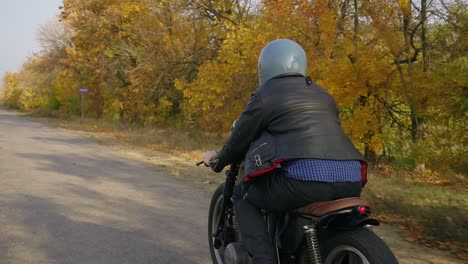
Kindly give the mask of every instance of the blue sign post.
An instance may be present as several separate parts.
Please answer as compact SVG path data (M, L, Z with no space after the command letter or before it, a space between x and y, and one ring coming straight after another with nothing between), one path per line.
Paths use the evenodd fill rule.
M81 114L80 125L83 121L84 117L84 97L85 93L88 93L89 92L89 88L79 88L79 92L81 93Z

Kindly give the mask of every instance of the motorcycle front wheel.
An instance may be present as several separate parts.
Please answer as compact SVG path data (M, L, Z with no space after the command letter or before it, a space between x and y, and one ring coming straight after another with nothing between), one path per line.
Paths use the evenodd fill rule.
M322 257L324 264L399 264L396 258L384 241L367 228L358 228L353 230L345 230L333 232L326 239L322 239L320 244ZM303 264L312 263L309 259L309 253L307 250L306 242L304 242L299 259L299 263Z
M224 253L225 245L221 244L219 248L215 248L215 240L213 236L216 232L218 230L219 222L222 216L222 211L221 213L222 208L224 192L224 188L225 184L223 183L216 189L212 196L209 210L208 223L208 239L210 250L210 252L213 264L224 264Z

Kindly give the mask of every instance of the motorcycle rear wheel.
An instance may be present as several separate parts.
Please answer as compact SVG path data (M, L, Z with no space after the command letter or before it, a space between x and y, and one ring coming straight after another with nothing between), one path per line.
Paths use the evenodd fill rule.
M213 236L216 232L218 228L218 224L221 216L222 204L223 204L224 188L225 184L223 183L216 189L212 196L210 204L208 220L208 239L210 250L211 257L213 264L224 264L224 253L225 245L221 245L219 249L216 249L214 245L215 240Z
M333 232L326 241L321 240L321 244L320 244L323 262L325 264L399 264L396 258L384 241L367 228L358 228L353 230L345 230ZM305 264L312 263L309 259L306 243L302 248L298 263Z

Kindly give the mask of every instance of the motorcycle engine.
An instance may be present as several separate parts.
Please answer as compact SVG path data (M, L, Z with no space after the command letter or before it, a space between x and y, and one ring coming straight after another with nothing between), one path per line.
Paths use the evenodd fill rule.
M224 258L225 264L251 264L253 263L247 251L241 243L237 242L230 242L226 248L225 247Z

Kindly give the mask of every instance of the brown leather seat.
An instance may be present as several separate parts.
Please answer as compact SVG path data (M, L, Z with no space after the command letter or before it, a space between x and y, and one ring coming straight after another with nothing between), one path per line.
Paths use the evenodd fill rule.
M318 217L320 217L328 213L350 207L359 206L364 206L368 207L370 205L366 201L358 197L352 197L348 198L345 198L331 201L319 202L312 203L301 208L294 210L298 213L304 215L308 215Z

